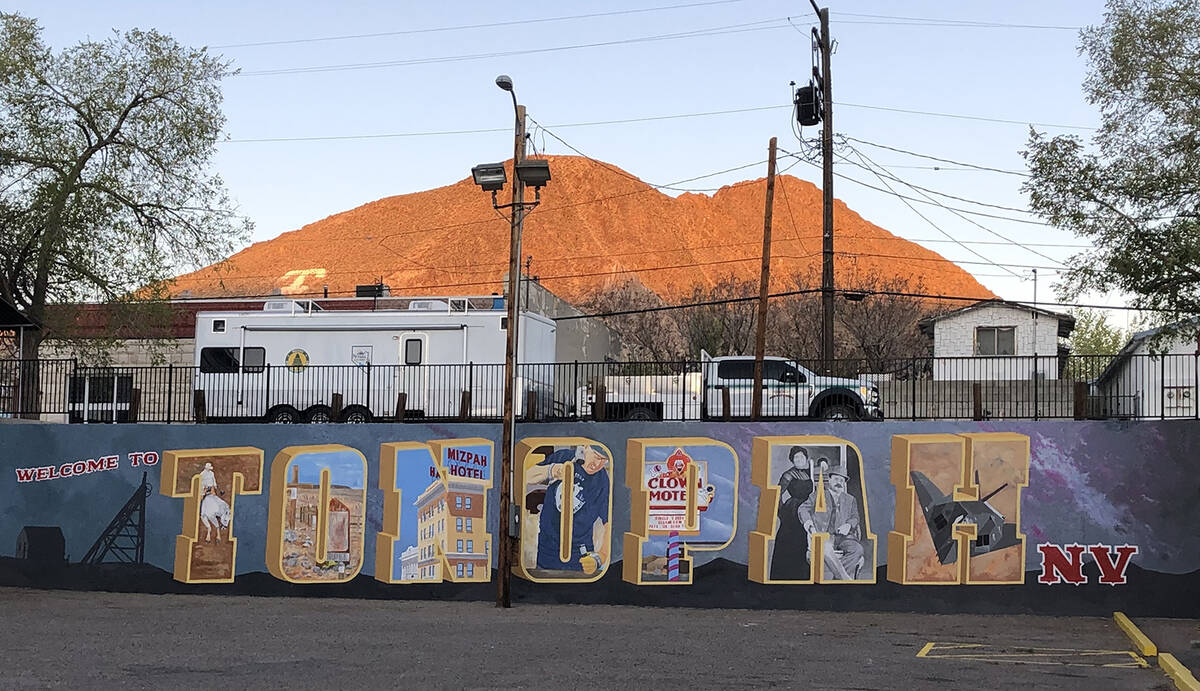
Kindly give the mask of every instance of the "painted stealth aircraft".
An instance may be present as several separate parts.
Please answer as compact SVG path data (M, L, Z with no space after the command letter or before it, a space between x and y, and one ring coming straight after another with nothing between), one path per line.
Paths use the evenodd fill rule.
M969 543L971 557L1018 544L1016 525L1005 521L1005 516L986 502L1006 487L1007 482L978 500L955 501L951 496L944 493L921 472L911 470L910 475L926 520L939 561L943 565L953 563L957 560L957 541L954 534L954 527L959 524L975 524L977 537ZM974 483L978 486L979 479L977 471Z

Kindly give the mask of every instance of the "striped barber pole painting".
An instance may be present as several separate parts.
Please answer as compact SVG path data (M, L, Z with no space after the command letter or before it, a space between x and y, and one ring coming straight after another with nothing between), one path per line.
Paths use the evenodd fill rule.
M678 531L670 531L668 539L667 551L668 569L668 581L677 581L680 579L679 572L679 559L681 542Z

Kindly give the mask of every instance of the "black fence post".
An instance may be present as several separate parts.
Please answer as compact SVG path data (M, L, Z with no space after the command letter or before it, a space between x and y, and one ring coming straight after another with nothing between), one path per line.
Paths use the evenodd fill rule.
M193 393L193 405L195 420L196 424L204 424L208 423L205 395L204 389L196 389Z
M594 418L598 421L604 421L606 418L606 389L602 379L595 387L595 391L593 409Z
M1079 380L1074 383L1074 420L1083 420L1087 418L1087 383Z
M915 357L912 362L911 373L911 417L913 421L917 421L917 360Z
M405 392L399 392L397 396L395 414L395 418L397 422L403 422L405 418L408 394Z
M984 420L983 419L982 383L978 382L973 382L971 386L972 398L973 420L978 421Z
M173 364L168 364L167 383L166 419L167 424L172 422L174 386L174 380L173 373L174 369Z

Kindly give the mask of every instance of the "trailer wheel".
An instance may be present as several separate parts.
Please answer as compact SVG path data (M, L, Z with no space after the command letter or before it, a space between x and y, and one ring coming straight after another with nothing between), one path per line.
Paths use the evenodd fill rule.
M339 421L343 423L356 424L368 423L372 421L373 417L369 409L364 406L356 405L352 405L344 409L342 413Z
M296 424L301 422L301 414L297 409L289 405L281 405L271 408L268 412L266 418L267 422L278 424Z
M820 415L823 420L840 421L853 421L859 419L857 411L853 406L842 403L836 403L822 407Z
M660 418L649 408L640 406L630 409L625 418L627 420L656 420Z
M306 422L312 424L320 424L333 422L331 407L324 405L315 405L310 407L305 411L304 416Z

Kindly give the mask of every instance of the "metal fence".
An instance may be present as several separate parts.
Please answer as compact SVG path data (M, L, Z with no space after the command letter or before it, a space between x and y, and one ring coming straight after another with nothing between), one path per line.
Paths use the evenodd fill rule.
M127 367L84 367L72 360L0 360L0 416L78 423L271 421L278 422L343 422L500 419L503 411L504 367L498 364L420 365L257 366L233 371L209 371L187 366ZM1197 395L1200 390L1200 354L1160 355L921 358L885 361L841 360L830 362L800 361L799 379L768 361L764 379L764 413L771 418L803 418L824 413L811 404L819 390L838 385L862 393L877 389L884 419L1200 419ZM516 413L522 420L746 418L750 413L751 380L743 365L733 379L705 383L700 361L672 362L586 362L521 364L517 373ZM830 376L854 381L835 383Z

